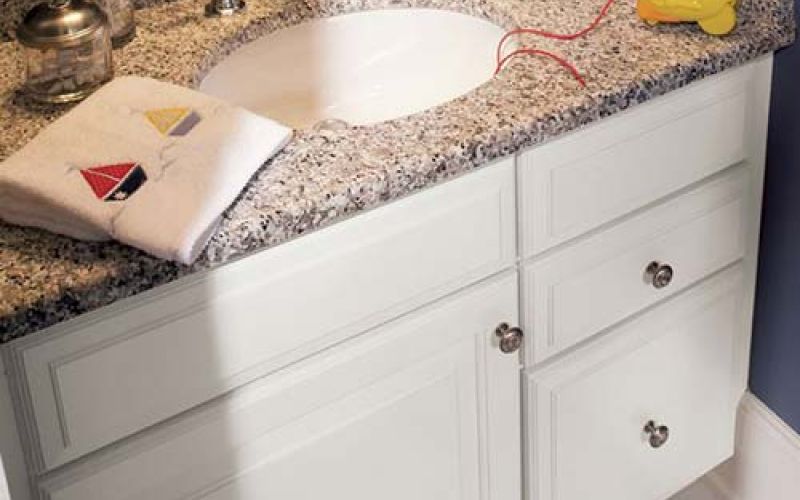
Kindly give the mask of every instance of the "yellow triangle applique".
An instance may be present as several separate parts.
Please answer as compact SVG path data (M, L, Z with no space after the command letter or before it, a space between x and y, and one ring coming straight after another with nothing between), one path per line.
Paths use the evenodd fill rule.
M168 135L175 125L176 125L191 112L191 109L186 107L176 107L174 108L166 108L147 111L146 110L145 115L150 123L163 135Z

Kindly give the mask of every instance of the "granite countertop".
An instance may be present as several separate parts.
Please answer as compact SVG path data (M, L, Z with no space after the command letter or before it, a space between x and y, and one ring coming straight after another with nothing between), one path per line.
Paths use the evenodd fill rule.
M574 62L587 78L586 90L552 61L521 57L499 76L464 97L416 115L375 125L338 131L300 132L294 141L260 171L226 214L219 230L198 262L189 268L162 261L116 243L86 243L32 229L0 224L0 344L132 295L286 241L360 211L366 210L474 169L503 156L540 143L720 71L734 67L794 41L794 16L792 0L743 0L740 23L735 34L720 39L704 35L693 25L648 27L635 17L634 0L618 0L601 26L587 37L573 42L534 41L538 47L554 49ZM117 74L143 75L193 87L216 62L242 44L274 30L317 17L376 8L415 6L455 10L486 18L506 27L534 26L560 32L576 31L586 25L601 7L603 0L249 0L247 14L224 19L203 17L204 0L145 0L137 14L138 38L115 54ZM17 91L23 75L20 50L13 41L0 42L0 160L7 157L65 110L31 103ZM31 0L10 0L9 12Z

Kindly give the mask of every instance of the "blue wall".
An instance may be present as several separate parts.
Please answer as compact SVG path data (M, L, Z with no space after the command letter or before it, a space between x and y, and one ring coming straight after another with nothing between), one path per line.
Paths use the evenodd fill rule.
M776 58L770 126L768 160L758 288L754 331L750 389L796 431L800 432L800 42L780 52ZM800 0L795 0L795 5L800 13Z

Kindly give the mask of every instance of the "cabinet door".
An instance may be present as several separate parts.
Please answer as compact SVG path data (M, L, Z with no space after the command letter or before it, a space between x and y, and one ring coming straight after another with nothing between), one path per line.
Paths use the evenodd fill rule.
M54 500L176 499L183 498L222 499L341 500L507 500L520 499L519 356L500 352L494 332L499 322L517 322L517 275L509 274L480 287L448 299L268 377L173 424L165 426L49 477L41 485L44 494Z
M566 356L564 360L531 374L527 386L530 428L528 445L532 500L664 500L732 455L736 405L743 394L734 386L743 367L736 366L737 351L743 343L747 325L742 323L742 292L741 269L737 267L723 272L645 315L616 330L611 336Z

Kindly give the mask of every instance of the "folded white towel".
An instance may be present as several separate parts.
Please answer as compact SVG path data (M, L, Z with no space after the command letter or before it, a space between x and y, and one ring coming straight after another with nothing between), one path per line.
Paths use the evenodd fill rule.
M14 224L38 227L83 240L115 239L159 257L188 264L194 261L213 234L223 212L235 199L258 169L285 146L292 136L292 130L274 122L195 91L145 78L123 77L111 82L44 130L28 144L0 165L0 218Z

